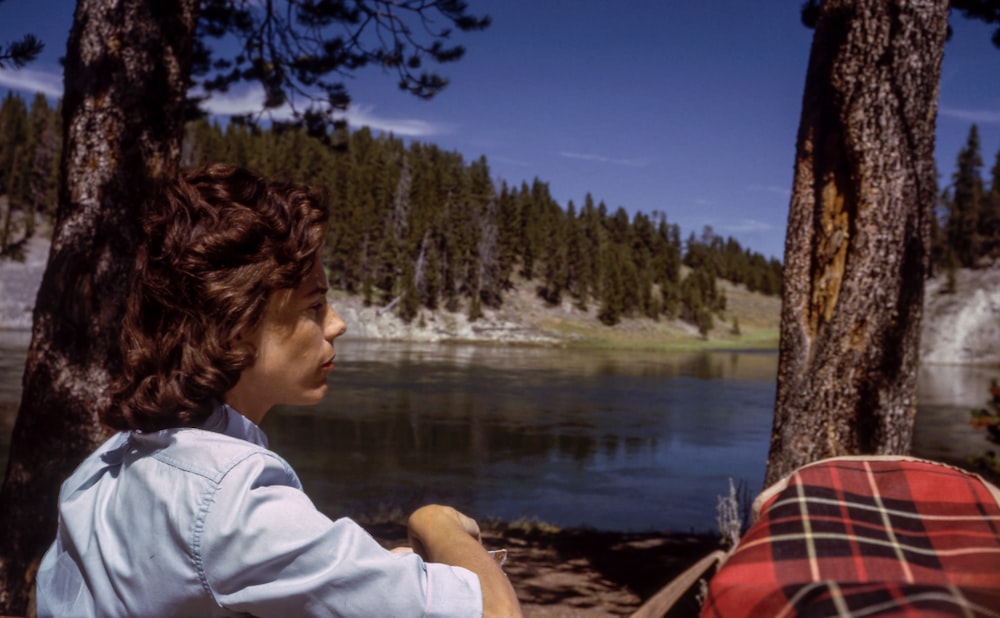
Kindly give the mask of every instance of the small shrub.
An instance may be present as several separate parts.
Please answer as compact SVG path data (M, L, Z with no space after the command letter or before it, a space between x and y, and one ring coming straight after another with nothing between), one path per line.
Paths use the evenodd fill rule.
M989 390L990 397L987 401L986 407L972 410L970 412L971 417L969 421L974 427L987 429L991 441L1000 443L1000 386L997 379L992 379ZM1000 473L1000 457L991 449L980 454L967 456L966 461L976 467L988 469L996 473Z

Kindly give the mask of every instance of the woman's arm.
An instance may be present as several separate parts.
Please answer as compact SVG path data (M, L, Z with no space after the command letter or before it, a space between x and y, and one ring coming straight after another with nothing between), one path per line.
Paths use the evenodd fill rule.
M481 545L479 528L475 521L450 507L435 505L421 507L411 515L408 522L409 539L414 550L427 561L462 567L476 574L479 578L483 596L483 614L487 617L518 617L522 615L516 595L508 579L496 562Z

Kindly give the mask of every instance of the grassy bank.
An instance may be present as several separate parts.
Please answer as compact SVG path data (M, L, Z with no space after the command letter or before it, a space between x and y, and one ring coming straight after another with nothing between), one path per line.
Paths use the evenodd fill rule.
M720 281L719 285L727 299L726 310L714 318L714 328L703 337L694 326L680 320L663 317L659 320L625 316L614 326L604 325L597 317L597 306L581 309L565 299L560 305L548 305L538 298L532 282L515 281L515 288L506 293L503 305L493 316L501 322L519 323L549 335L568 347L630 349L649 351L692 351L725 349L740 350L776 350L778 346L781 299L747 291L744 287Z
M714 318L714 328L703 337L694 326L678 320L624 317L618 325L610 327L603 324L596 318L596 309L582 311L564 306L556 308L540 306L539 301L523 294L516 296L512 302L514 310L526 316L536 327L565 341L567 346L626 349L672 351L729 350L777 350L779 337L780 299L749 292L744 287L720 282L727 299L727 310Z

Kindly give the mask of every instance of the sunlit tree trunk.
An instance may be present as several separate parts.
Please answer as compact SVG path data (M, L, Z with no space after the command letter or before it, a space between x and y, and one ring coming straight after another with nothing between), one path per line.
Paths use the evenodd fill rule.
M117 362L117 343L124 288L134 252L135 212L152 179L177 170L198 0L79 0L66 52L63 110L63 149L57 218L48 264L36 302L21 403L12 436L8 469L0 495L0 613L25 613L39 558L55 535L57 494L61 481L105 435L97 419L99 410L109 404L108 379Z
M948 0L825 0L821 5L808 68L797 145L793 191L787 230L777 398L766 481L771 483L800 465L828 456L871 453L906 453L910 447L915 410L915 388L925 272L928 266L931 207L935 191L933 151L939 80L948 18Z

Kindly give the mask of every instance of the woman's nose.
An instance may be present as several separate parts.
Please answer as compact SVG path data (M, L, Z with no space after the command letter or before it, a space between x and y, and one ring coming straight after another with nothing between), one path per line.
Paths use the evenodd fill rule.
M346 324L336 312L332 306L328 305L328 310L324 326L324 334L327 340L333 340L346 332Z

